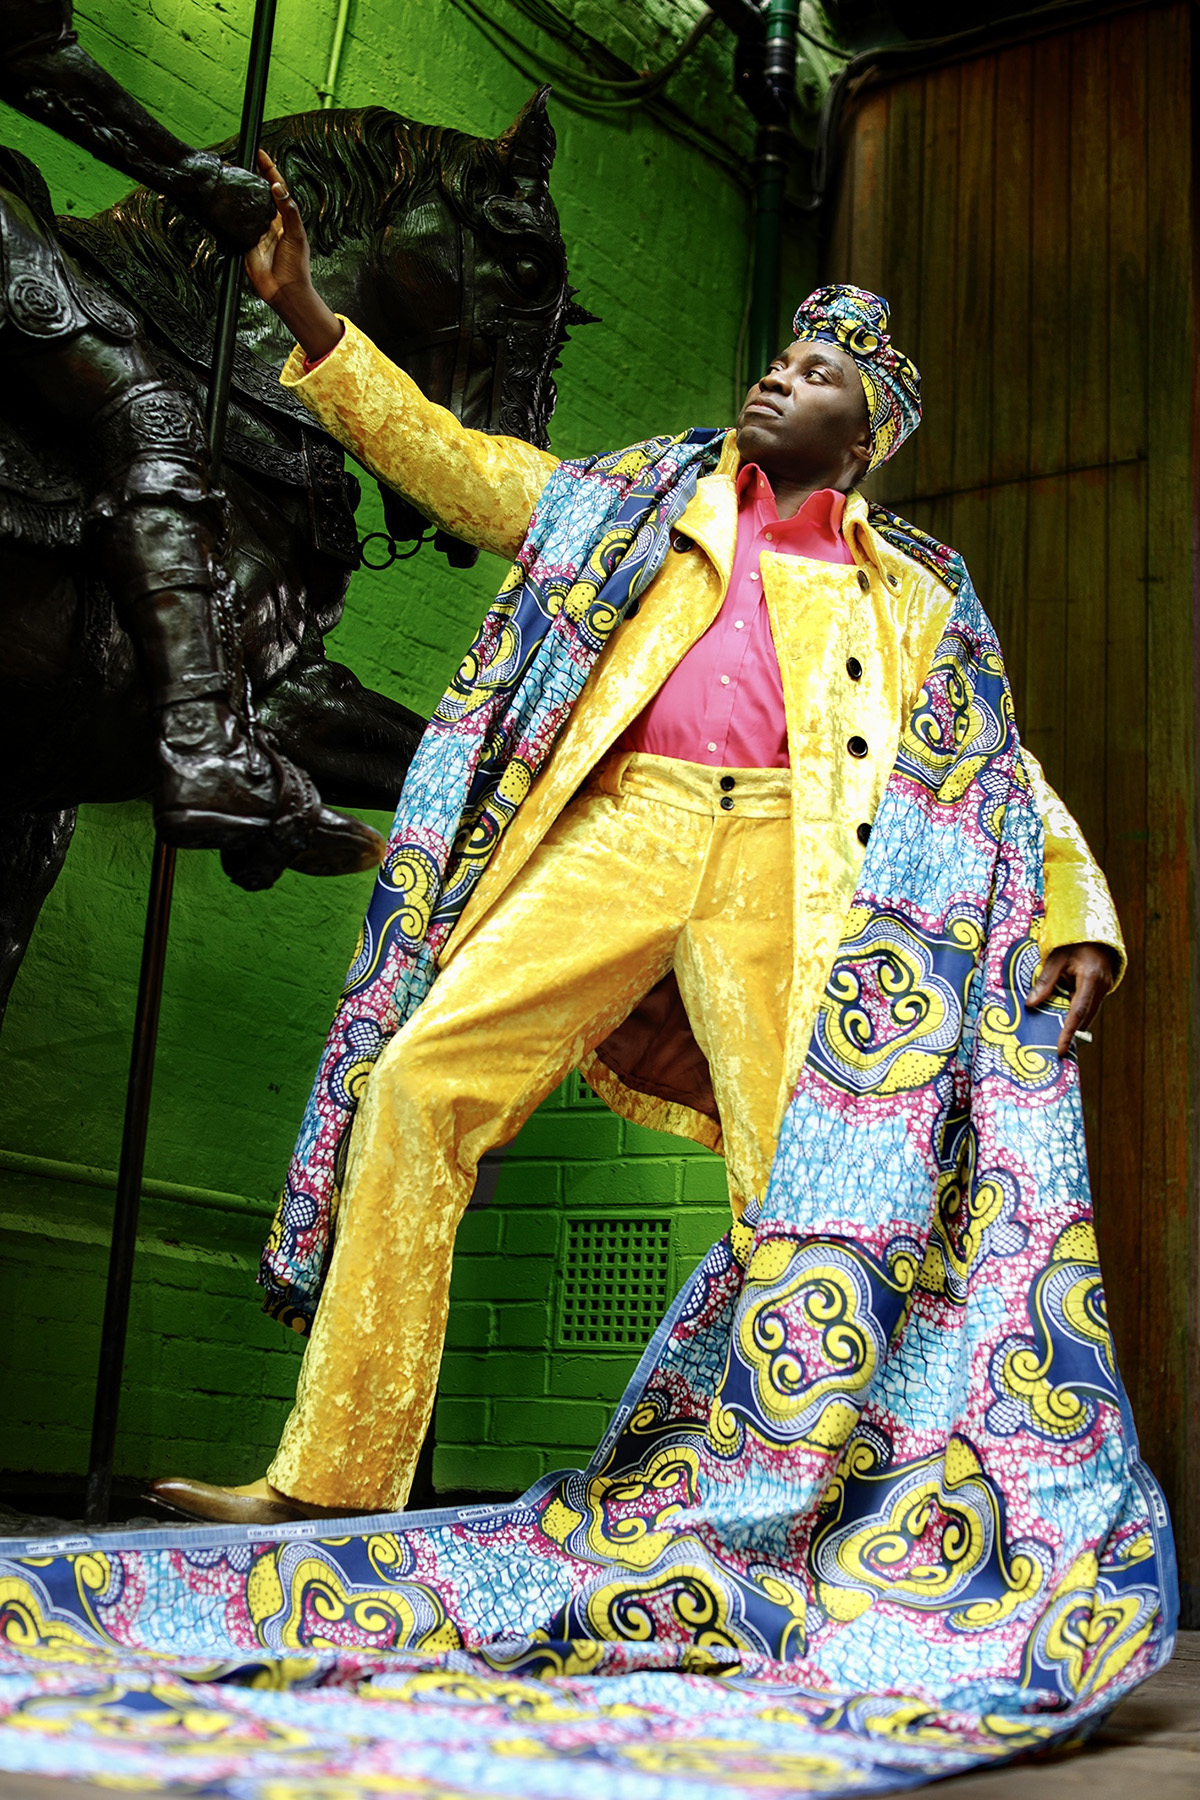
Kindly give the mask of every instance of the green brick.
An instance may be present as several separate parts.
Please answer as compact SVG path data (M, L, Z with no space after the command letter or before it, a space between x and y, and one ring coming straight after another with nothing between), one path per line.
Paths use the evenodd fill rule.
M267 1316L256 1302L259 1290L234 1297L197 1294L191 1306L176 1302L174 1318L161 1317L162 1328L187 1326L187 1335L206 1341L242 1347L260 1347L266 1350L278 1348L280 1343L295 1335Z
M713 1153L704 1146L684 1137L670 1133L662 1133L628 1120L624 1122L622 1138L622 1154L629 1156L643 1156L670 1157L677 1160L710 1157Z
M557 1263L552 1256L524 1256L511 1254L501 1258L465 1258L456 1264L451 1293L455 1300L518 1300L543 1299L553 1292L557 1274Z
M500 1398L494 1402L492 1432L494 1441L503 1444L524 1444L536 1449L549 1445L592 1447L603 1434L611 1415L611 1409L607 1404L577 1400L513 1400Z
M122 1378L125 1389L158 1385L165 1353L162 1340L156 1336L149 1338L141 1337L135 1320L131 1323L130 1338L127 1344Z
M545 1458L536 1451L528 1449L475 1446L440 1445L435 1449L433 1461L433 1480L435 1488L444 1491L464 1490L473 1493L517 1496L532 1485L543 1471Z
M545 1393L546 1372L543 1357L532 1354L524 1355L516 1351L497 1351L484 1356L459 1351L449 1353L443 1358L439 1389L449 1395L506 1394L535 1396Z
M482 1396L456 1397L439 1393L435 1419L435 1438L438 1443L477 1445L488 1440L490 1400Z
M494 1253L499 1250L503 1232L503 1214L493 1205L474 1211L468 1210L460 1222L456 1236L456 1255L465 1253L470 1254Z
M560 1115L536 1114L528 1121L515 1141L515 1152L523 1158L551 1158L557 1161L589 1161L616 1157L620 1150L620 1121L611 1113L600 1116L582 1111ZM507 1190L502 1173L499 1192L507 1198Z
M694 1261L700 1259L730 1228L731 1216L727 1206L723 1208L699 1208L682 1212L676 1221L674 1242L677 1257L686 1257Z
M242 1398L211 1393L191 1394L161 1391L126 1397L122 1412L122 1419L127 1429L150 1433L170 1441L176 1434L210 1443L241 1439L248 1410Z
M728 1182L723 1158L712 1156L706 1159L690 1160L685 1167L683 1178L683 1203L688 1206L724 1202L728 1213Z
M168 1343L163 1350L162 1379L164 1387L182 1396L190 1393L233 1394L258 1397L262 1391L264 1358L262 1352L193 1342L180 1338Z
M256 1282L257 1264L253 1268L247 1263L229 1263L221 1261L198 1261L193 1267L198 1271L198 1288L204 1293L239 1298L252 1305L261 1294ZM181 1267L185 1269L190 1265L182 1263Z
M460 1349L487 1349L495 1340L495 1309L489 1304L462 1301L453 1290L445 1340L447 1348Z
M294 1403L295 1396L294 1385L286 1395L266 1394L259 1404L261 1440L272 1453L279 1441L285 1423Z
M273 1352L260 1352L262 1359L261 1392L264 1398L269 1400L282 1399L290 1403L294 1400L302 1355L299 1345L295 1351L282 1347Z
M33 1361L44 1374L69 1377L82 1382L95 1370L99 1349L99 1332L96 1326L80 1323L40 1320L33 1334L23 1328L18 1340L23 1366L27 1360ZM6 1397L6 1407L15 1397L9 1393Z
M558 1351L550 1363L548 1382L549 1396L559 1398L614 1402L619 1399L636 1365L640 1352L634 1350L627 1355L598 1356L583 1349L574 1352Z
M541 1349L549 1340L552 1328L550 1303L509 1305L502 1302L495 1309L495 1341L500 1347Z
M514 1212L508 1216L505 1229L506 1257L557 1256L560 1233L561 1213L547 1214L530 1210Z
M501 1169L494 1198L489 1209L503 1214L510 1208L540 1208L550 1212L560 1205L562 1179L559 1164L523 1161L514 1154L507 1159Z
M90 1373L72 1383L42 1370L35 1362L25 1367L19 1379L6 1387L4 1399L4 1415L6 1427L10 1421L43 1422L52 1426L68 1421L73 1425L79 1419L90 1417L94 1382Z
M596 1209L631 1215L674 1207L680 1188L680 1164L658 1158L636 1161L573 1166L564 1173L564 1212Z
M10 1474L32 1473L50 1475L82 1473L88 1465L89 1429L81 1424L76 1430L59 1425L53 1429L44 1424L24 1425L6 1418L5 1429L5 1469Z

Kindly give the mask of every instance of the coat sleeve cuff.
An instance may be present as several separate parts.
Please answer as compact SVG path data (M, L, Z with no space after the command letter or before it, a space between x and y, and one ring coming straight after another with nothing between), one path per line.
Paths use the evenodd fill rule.
M1123 979L1127 963L1124 939L1109 886L1077 822L1045 777L1037 758L1022 746L1022 755L1032 792L1043 821L1044 915L1036 936L1043 961L1055 950L1073 943L1099 943L1112 952L1115 964L1114 988Z

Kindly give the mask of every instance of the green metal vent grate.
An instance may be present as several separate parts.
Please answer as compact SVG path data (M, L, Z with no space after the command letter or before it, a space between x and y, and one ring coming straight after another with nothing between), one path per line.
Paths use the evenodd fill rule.
M665 1218L568 1217L561 1274L558 1342L562 1346L586 1345L598 1348L644 1347L660 1322L670 1297L671 1221Z

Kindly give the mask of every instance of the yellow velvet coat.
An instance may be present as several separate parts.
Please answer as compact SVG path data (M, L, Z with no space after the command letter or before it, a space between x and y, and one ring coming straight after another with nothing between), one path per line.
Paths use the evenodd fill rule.
M780 1115L800 1067L865 852L858 828L873 819L894 763L902 721L913 708L951 608L952 596L927 568L891 547L867 522L867 501L855 491L847 499L842 530L856 567L855 581L831 580L828 566L802 557L762 555L763 586L782 674L791 772L795 944ZM459 953L583 781L717 616L731 576L737 526L737 446L731 430L715 472L702 479L672 538L676 547L641 602L603 651L545 767L501 840L443 955L443 963ZM297 348L281 378L357 459L449 532L511 561L557 458L520 441L473 432L426 398L411 380L348 321L340 346L307 374ZM1045 823L1045 912L1040 941L1043 956L1061 945L1092 940L1111 946L1124 967L1122 936L1107 885L1076 823L1028 751L1021 753ZM634 1091L593 1055L584 1065L584 1074L614 1109L637 1121L721 1149L720 1122L690 1107ZM869 755L857 759L846 752L852 735L866 739ZM849 657L862 664L861 680L847 678Z

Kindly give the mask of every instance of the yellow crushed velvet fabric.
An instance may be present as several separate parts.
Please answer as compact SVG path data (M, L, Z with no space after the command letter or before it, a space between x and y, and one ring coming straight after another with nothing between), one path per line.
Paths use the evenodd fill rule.
M765 1189L776 1140L793 958L790 798L787 770L725 771L633 753L616 753L564 810L407 1025L391 1040L376 1063L354 1125L333 1258L302 1367L297 1399L267 1479L284 1492L321 1505L389 1508L404 1505L433 1404L445 1325L454 1238L483 1154L513 1137L529 1114L668 970L673 970L709 1069L724 1129L723 1145L734 1212ZM719 1144L713 1120L696 1121Z

